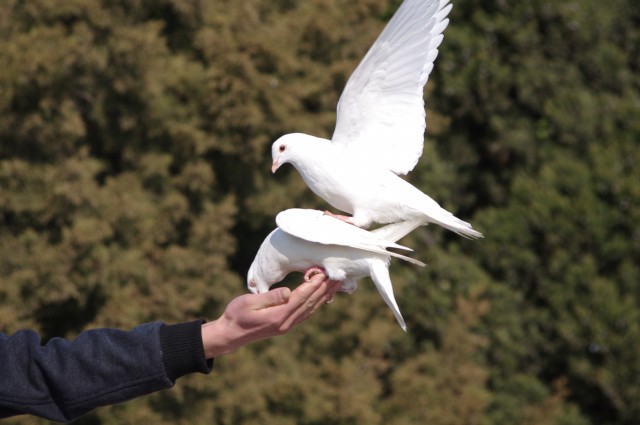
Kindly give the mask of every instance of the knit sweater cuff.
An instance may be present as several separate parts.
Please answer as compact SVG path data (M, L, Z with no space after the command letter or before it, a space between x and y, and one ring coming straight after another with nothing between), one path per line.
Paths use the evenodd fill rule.
M209 360L205 359L204 349L202 341L201 326L205 320L192 321L173 325L162 325L159 332L160 340L163 356L163 362L166 370L167 376L172 382L181 377L188 374L198 372L207 374L211 371L213 364L213 359Z

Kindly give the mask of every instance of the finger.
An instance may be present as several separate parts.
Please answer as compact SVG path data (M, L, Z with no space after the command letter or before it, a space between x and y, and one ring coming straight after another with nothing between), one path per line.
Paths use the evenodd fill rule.
M327 295L325 302L325 304L329 304L333 302L335 294L335 293L339 291L342 286L342 282L337 282L337 281L332 284L334 285L329 288L330 289Z
M312 314L318 301L322 294L326 291L326 287L330 281L324 280L318 283L316 279L304 284L297 288L298 293L294 296L293 295L289 304L292 309L288 315L284 323L285 327L288 328L292 327L304 320Z
M305 281L300 285L292 291L290 299L292 303L299 304L305 302L320 286L327 278L323 273L319 273L310 277L310 279Z
M327 289L325 293L321 295L321 296L316 303L315 307L312 309L311 314L312 314L323 304L329 304L333 302L335 293L342 287L342 282L338 281L330 281L326 289Z
M333 295L340 290L343 285L343 282L339 281L331 281L331 284L329 288L331 295Z
M243 297L251 297L251 309L257 312L265 318L264 320L271 321L275 320L280 323L283 328L288 329L293 322L292 315L297 315L300 308L317 289L326 278L321 274L312 277L308 282L304 282L294 290L292 291L285 287L275 289L262 294L251 295L246 295Z
M291 294L291 290L286 287L280 287L261 294L257 294L253 295L253 309L258 310L270 307L282 305L287 303L290 298Z
M297 325L311 316L324 304L327 304L328 299L333 299L333 295L341 285L341 282L325 281L309 298L305 304L305 311L300 312L294 317L293 326Z
M290 326L294 326L305 320L316 311L321 305L325 303L327 299L333 295L341 285L341 283L325 279L319 283L315 289L308 297L299 299L297 301L299 306L292 313L286 321L285 325ZM309 289L310 285L305 289Z

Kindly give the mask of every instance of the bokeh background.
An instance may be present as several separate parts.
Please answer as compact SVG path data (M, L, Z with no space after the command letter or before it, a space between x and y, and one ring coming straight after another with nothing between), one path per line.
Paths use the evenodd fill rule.
M409 326L403 333L367 278L352 296L342 296L289 335L249 346L218 360L212 374L182 378L174 389L97 411L77 422L81 424L466 424L640 425L640 3L636 0L460 0L456 2L426 91L428 125L424 154L409 180L486 236L470 242L434 226L422 227L403 240L429 268L421 269L393 260L391 268L397 300ZM305 187L290 165L270 175L270 143L281 134L296 131L331 137L336 103L348 77L398 5L398 0L64 0L0 1L0 331L35 328L46 340L56 335L72 338L84 329L104 326L128 329L145 321L179 322L200 317L217 318L229 300L245 292L244 275L261 241L274 227L274 214L289 207L328 208ZM14 425L47 422L24 416L6 421Z

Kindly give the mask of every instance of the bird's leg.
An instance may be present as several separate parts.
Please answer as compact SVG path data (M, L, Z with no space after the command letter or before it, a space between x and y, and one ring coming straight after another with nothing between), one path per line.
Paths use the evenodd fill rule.
M310 281L313 276L319 273L325 274L326 277L326 271L323 267L313 266L306 270L304 276L304 280L308 282L309 281Z
M319 273L321 273L327 276L326 270L324 268L317 266L313 266L306 270L304 277L305 281L309 282L311 278L315 275ZM329 304L334 301L333 300L333 295L331 295L324 303ZM341 282L337 281L331 280L331 283Z
M349 224L355 225L352 222L352 217L348 216L335 214L327 210L325 210L323 215L327 215L345 222Z

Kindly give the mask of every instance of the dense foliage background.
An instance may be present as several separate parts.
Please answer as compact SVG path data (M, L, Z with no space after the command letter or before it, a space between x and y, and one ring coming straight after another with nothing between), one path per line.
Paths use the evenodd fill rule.
M96 411L78 422L85 424L458 424L640 424L640 14L638 0L523 1L456 0L440 54L426 90L428 123L424 157L408 179L485 234L485 239L470 242L430 225L403 239L430 268L420 269L394 261L391 267L398 301L410 328L403 334L368 280L353 295L341 297L288 336L252 345L218 361L212 375L183 378L172 390ZM230 299L245 292L244 275L262 239L274 226L274 214L291 206L325 208L289 166L271 176L269 146L282 133L300 131L327 137L332 134L337 99L348 76L400 2L396 0L138 0L114 2L91 0L3 0L0 4L0 330L9 333L27 327L40 331L45 339L58 335L72 338L85 328L104 326L129 328L144 321L176 322L199 317L216 318ZM23 416L7 423L30 424L43 422Z

